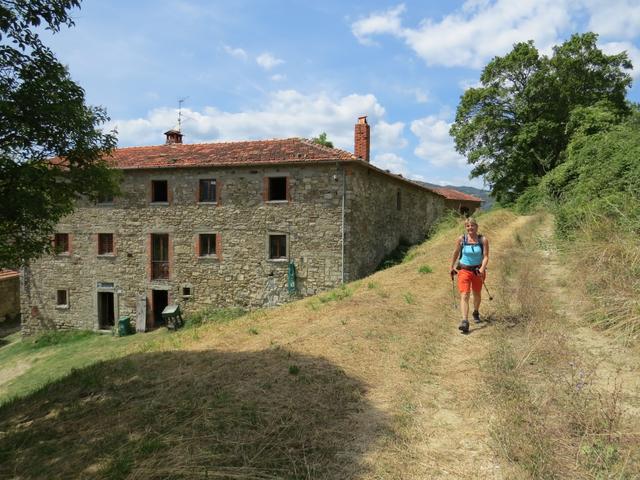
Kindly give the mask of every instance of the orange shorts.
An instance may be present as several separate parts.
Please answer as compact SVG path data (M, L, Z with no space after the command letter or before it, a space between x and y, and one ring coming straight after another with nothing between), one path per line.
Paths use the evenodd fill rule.
M486 277L486 270L483 275L478 275L471 271L462 269L458 271L458 288L461 293L468 293L472 290L477 293L481 291L483 282Z

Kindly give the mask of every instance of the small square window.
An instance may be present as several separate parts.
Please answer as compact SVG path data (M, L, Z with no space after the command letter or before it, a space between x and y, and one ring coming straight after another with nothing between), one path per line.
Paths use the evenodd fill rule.
M114 251L114 247L113 234L111 233L99 233L98 236L98 255L113 255Z
M217 202L216 191L216 179L199 179L199 202Z
M287 247L286 243L287 238L286 235L269 235L269 259L287 259Z
M199 257L216 256L216 234L199 234Z
M60 255L69 254L69 233L56 233L54 237L54 250L56 254Z
M182 296L185 297L191 297L192 295L192 291L191 287L185 286L186 287L182 287Z
M168 182L165 180L152 180L152 202L168 202Z
M268 201L280 201L287 200L287 177L269 177L269 182Z
M68 290L64 289L58 289L56 295L56 306L61 308L65 308L69 306L68 299L69 301L68 294Z

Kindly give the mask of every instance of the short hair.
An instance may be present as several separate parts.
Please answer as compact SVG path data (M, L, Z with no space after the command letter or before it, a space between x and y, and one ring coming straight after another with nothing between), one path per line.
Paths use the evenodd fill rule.
M465 225L472 224L478 226L478 224L475 218L473 217L469 217L467 218L466 218L464 223Z

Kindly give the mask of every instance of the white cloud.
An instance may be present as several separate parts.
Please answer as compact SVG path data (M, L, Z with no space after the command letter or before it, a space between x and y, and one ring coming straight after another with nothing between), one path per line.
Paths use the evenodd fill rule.
M384 153L382 154L376 155L372 161L372 164L384 170L388 170L392 173L398 174L402 174L404 176L408 176L408 171L407 169L408 165L406 160L396 154L392 153Z
M609 42L607 43L599 44L599 48L605 53L609 55L617 54L626 51L634 67L631 73L632 77L636 78L640 77L640 49L639 49L629 42Z
M269 53L263 53L257 57L256 61L260 66L266 70L269 70L279 65L284 63L284 60L278 58Z
M455 151L454 142L452 138L449 134L451 123L435 116L429 116L424 118L412 121L410 129L419 140L418 145L414 151L415 155L425 160L430 164L437 167L463 167L467 165L466 159Z
M570 8L570 0L497 0L493 2L481 0L470 0L464 4L461 10L446 16L438 22L428 19L423 20L418 28L403 28L400 16L405 10L403 4L382 14L376 12L352 25L352 33L363 43L371 43L371 36L383 33L392 34L404 40L410 48L429 65L458 66L480 68L493 56L503 54L510 50L514 43L531 39L542 49L558 42L561 33L571 25Z
M276 75L272 75L271 78L272 81L282 81L286 79L286 75L280 74L274 74Z
M429 100L427 93L420 89L417 88L413 90L413 93L417 102L420 103L427 103Z
M472 79L464 79L458 82L458 84L461 90L465 91L470 88L478 88L482 87L482 82L478 79L470 80Z
M270 94L263 108L259 110L240 112L228 112L222 111L213 106L206 107L200 111L182 108L183 120L182 129L185 136L185 142L192 143L214 141L299 137L311 138L324 131L336 147L353 152L353 132L358 116L368 115L373 123L379 123L385 111L373 94L364 95L354 94L336 98L323 93L306 95L294 90L281 90ZM112 121L108 127L117 126L120 146L160 144L164 141L163 132L176 125L178 111L174 108L160 108L149 112L145 118Z
M246 51L241 48L234 48L224 44L223 48L228 54L234 57L242 60L246 60L248 57L248 53L247 55Z
M405 124L401 122L389 123L383 121L379 121L373 126L371 131L372 139L372 145L374 145L376 149L385 150L403 148L407 145L407 141L403 136Z
M507 53L515 43L532 39L542 50L549 45L557 43L561 32L571 24L567 8L562 1L550 0L527 0L515 2L508 0L499 0L492 4L480 3L466 13L464 12L446 16L443 20L437 23L427 20L417 29L406 29L403 36L408 45L430 65L482 67L492 56Z
M584 0L586 8L590 15L589 24L588 29L595 32L603 36L609 36L630 39L637 37L640 31L640 3L636 0Z
M374 43L369 37L377 34L393 34L397 35L401 34L401 21L400 16L406 9L403 3L384 12L377 12L373 13L367 17L359 20L352 24L352 32L359 42L366 45L370 45Z

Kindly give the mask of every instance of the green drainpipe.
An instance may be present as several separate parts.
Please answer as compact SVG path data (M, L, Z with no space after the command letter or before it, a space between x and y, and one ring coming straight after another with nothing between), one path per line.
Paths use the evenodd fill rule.
M288 293L291 295L295 294L297 289L296 286L296 270L293 261L290 261L288 267Z

